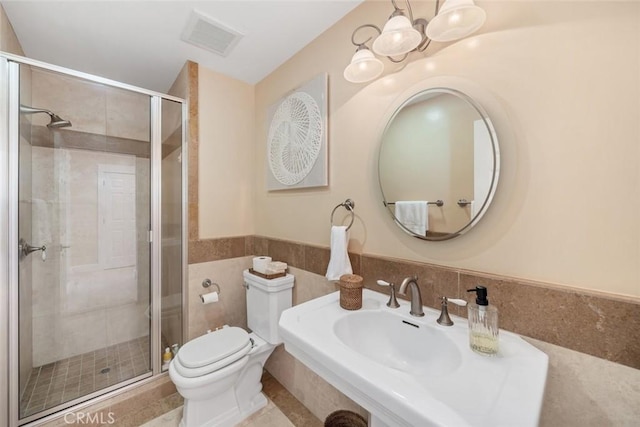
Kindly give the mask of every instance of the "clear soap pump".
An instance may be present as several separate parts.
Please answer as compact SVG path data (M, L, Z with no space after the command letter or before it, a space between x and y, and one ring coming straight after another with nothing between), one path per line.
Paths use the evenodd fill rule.
M483 286L476 286L475 289L470 289L466 292L476 292L476 297L475 304L468 304L469 341L471 349L475 352L484 355L492 356L498 353L499 346L498 331L499 333L498 320L498 311L496 307L489 305L487 294L487 288Z

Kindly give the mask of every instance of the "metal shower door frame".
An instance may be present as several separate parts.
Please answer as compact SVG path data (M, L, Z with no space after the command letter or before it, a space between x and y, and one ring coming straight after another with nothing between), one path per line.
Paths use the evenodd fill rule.
M0 51L0 231L0 305L0 425L18 426L23 425L36 426L59 416L59 412L72 408L78 410L107 399L166 373L161 372L160 330L161 326L161 217L162 103L163 99L180 103L182 107L182 260L182 334L186 338L185 291L188 273L187 268L188 181L187 126L188 108L184 99L141 88ZM150 194L151 226L149 232L150 252L151 326L150 330L151 338L150 342L151 372L133 378L19 420L19 365L18 344L19 336L18 321L18 197L19 97L20 65L30 66L97 83L150 96L151 154Z

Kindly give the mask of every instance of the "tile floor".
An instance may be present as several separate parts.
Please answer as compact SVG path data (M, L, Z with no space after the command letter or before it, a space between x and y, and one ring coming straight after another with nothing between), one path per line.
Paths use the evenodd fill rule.
M103 416L100 420L112 415L117 420L114 425L121 427L178 427L182 414L183 400L172 385L174 393L164 394L156 389L144 395L133 395L126 401L82 412L90 414L94 417ZM264 371L262 379L263 391L269 402L267 406L235 427L323 427L323 423L316 417L269 373ZM99 366L103 366L100 361L101 357L93 356L93 370L88 369L91 357L84 358L88 362L83 365L83 357L76 357L72 363L61 361L59 366L51 368L43 367L34 369L35 385L31 385L31 397L23 399L26 403L22 410L37 410L44 406L37 402L43 400L40 396L48 382L47 393L59 389L54 378L63 377L71 379L77 375L69 375L78 369L70 366L80 364L79 373L82 378L84 365L87 378L92 372L94 377L93 384L99 384L103 381L95 379ZM59 418L44 424L49 427L65 427L70 425L64 418ZM71 425L100 426L104 424L72 422ZM117 361L124 364L126 359L124 347L121 343L120 348L123 357ZM79 390L82 385L72 385L72 390ZM135 350L135 343L123 343L131 346ZM44 398L45 404L54 399ZM65 370L61 367L66 365L66 376L62 374ZM63 386L61 395L65 397L65 390ZM134 365L133 358L128 359ZM130 372L126 367L122 370ZM108 374L111 378L113 370ZM77 384L74 380L69 384ZM132 353L131 347L128 353Z
M142 374L149 371L149 337L145 336L140 338L62 360L33 369L21 398L21 417L25 417L68 401L107 387Z
M324 424L305 407L292 395L270 374L265 371L262 378L263 390L268 399L268 403L266 407L257 412L235 427L322 427ZM182 405L142 425L142 427L177 427L182 417Z
M294 426L299 427L324 427L324 422L320 420L298 400L281 384L268 372L265 370L262 377L263 391L269 400L273 402L278 409L289 419ZM251 426L254 427L260 427L259 423Z
M237 427L296 427L279 409L270 399L267 406L263 408L236 426ZM142 425L141 427L178 427L182 416L183 407L179 407L151 421Z

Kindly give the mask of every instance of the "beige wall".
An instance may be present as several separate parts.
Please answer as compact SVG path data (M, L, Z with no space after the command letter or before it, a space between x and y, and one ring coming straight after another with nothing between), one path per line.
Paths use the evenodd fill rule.
M2 51L18 55L24 56L24 53L11 24L2 6L0 4L0 51Z
M458 267L640 297L639 144L640 2L528 2L478 2L488 13L488 22L477 36L446 46L435 42L427 58L415 53L405 69L365 85L349 84L341 75L354 50L350 43L351 31L364 22L382 24L390 12L388 2L366 2L256 86L256 119L255 230L256 234L327 246L329 242L328 220L333 207L348 197L355 199L358 218L351 231L350 250ZM502 152L501 178L494 202L481 223L467 235L447 242L423 242L402 233L383 209L376 177L378 138L392 110L417 89L451 84L475 97L493 119ZM266 110L282 95L323 71L329 71L330 186L321 190L269 193L265 189ZM413 2L416 15L431 15L431 3Z
M198 83L199 117L199 239L254 234L254 201L253 188L255 179L253 135L254 125L254 87L250 85L222 75L200 66Z

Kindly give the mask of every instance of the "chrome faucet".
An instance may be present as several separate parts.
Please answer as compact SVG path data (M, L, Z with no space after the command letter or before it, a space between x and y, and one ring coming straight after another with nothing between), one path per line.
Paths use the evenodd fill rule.
M417 317L421 317L424 316L421 294L417 281L418 280L417 275L413 277L408 277L403 280L398 291L399 294L406 296L407 290L407 286L410 285L411 291L411 305L410 314Z

